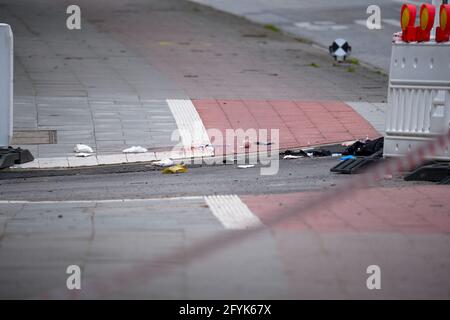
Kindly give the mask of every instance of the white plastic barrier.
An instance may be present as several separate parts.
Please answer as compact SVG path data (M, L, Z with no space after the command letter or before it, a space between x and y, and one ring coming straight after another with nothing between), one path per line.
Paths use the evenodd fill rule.
M10 146L13 130L13 37L11 29L9 25L0 23L0 147Z
M433 42L419 43L393 43L390 71L388 102L389 107L386 122L386 130L384 148L384 157L402 156L417 145L434 137L448 130L450 123L450 43L437 43ZM449 144L446 149L436 155L433 159L442 160L450 160Z

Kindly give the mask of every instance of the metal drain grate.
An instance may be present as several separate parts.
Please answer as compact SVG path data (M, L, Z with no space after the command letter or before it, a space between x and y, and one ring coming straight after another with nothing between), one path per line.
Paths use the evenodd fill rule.
M57 141L56 130L18 130L13 132L13 136L11 144L14 145L30 145L51 144L56 144Z

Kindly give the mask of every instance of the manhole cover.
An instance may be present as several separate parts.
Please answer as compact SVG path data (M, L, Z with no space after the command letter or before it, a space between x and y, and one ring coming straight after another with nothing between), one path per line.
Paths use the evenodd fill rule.
M56 144L57 139L56 138L56 130L19 130L13 132L12 145L27 145L48 144Z

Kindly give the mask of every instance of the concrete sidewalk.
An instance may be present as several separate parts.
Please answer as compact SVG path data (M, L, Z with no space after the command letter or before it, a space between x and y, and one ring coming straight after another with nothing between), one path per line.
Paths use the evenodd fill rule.
M330 58L321 51L282 35L274 33L241 19L180 0L159 1L112 1L80 2L82 13L82 30L70 31L65 26L65 5L61 3L49 5L45 2L11 1L3 2L0 21L11 24L15 38L15 88L14 127L16 135L13 145L29 149L38 160L21 168L70 167L155 160L168 157L168 152L181 142L170 138L176 129L191 128L202 119L190 99L201 99L314 101L321 100L346 101L367 120L362 138L374 135L373 126L380 132L383 113L374 103L385 103L387 90L385 77L358 66L335 66ZM89 144L97 155L87 158L75 158L73 150L76 143ZM172 158L188 158L195 156L182 136L182 149L172 154ZM137 144L150 150L147 154L124 155L121 150ZM283 129L276 120L262 127ZM179 101L183 107L169 106L168 100ZM342 134L322 142L345 140ZM228 122L219 123L218 128L234 128ZM201 130L212 126L199 123ZM310 134L299 129L298 136ZM294 143L291 147L301 147L303 143ZM207 138L196 144L208 144ZM322 112L325 122L330 116ZM197 156L209 156L211 153L201 153Z

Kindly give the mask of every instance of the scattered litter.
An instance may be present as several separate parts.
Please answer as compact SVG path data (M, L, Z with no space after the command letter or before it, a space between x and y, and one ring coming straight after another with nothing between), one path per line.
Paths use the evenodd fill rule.
M315 149L311 152L313 157L324 157L331 156L332 154L329 150L321 149Z
M214 151L214 145L210 144L201 144L199 145L193 145L191 146L191 150L197 150L195 149L205 150L209 150Z
M309 149L306 151L302 150L294 151L290 150L286 150L282 155L288 156L305 157L321 157L330 156L332 155L331 151L323 149ZM293 159L295 158L291 158L289 159Z
M332 157L340 157L343 155L340 153L334 153L333 152Z
M341 161L329 170L332 172L348 174L355 174L363 171L378 161L382 160L384 139L383 137L371 141L367 136L366 139L358 140L352 143L348 142L345 144L346 148L342 153Z
M382 161L383 155L383 151L381 148L380 150L371 155L367 156L359 156L349 155L348 154L349 158L345 160L340 162L329 170L332 172L348 174L352 174L359 173L366 169L378 161Z
M174 161L173 160L169 158L170 159L164 159L157 161L153 162L152 164L157 166L164 167L169 167L174 165Z
M282 158L286 160L292 159L296 159L301 158L301 156L287 155L286 155Z
M347 147L351 146L352 145L359 140L354 140L352 141L347 141L342 143L341 145Z
M257 141L256 145L257 144L258 145L262 145L269 146L273 144L272 142L263 142Z
M374 140L358 141L354 142L352 145L348 146L344 152L341 154L346 155L365 156L369 156L383 149L384 141L384 137L380 137L380 138Z
M343 161L350 159L356 159L356 157L352 155L348 155L341 157L340 160Z
M89 146L84 144L76 144L75 149L74 147L74 152L79 153L93 153L93 149Z
M87 153L82 152L78 153L74 156L79 157L87 157L92 156L92 153Z
M301 150L287 150L281 153L281 155L290 156L304 157L308 157L308 154L304 151L300 149Z
M356 142L360 141L350 141L352 142L347 142L340 144L336 144L330 145L314 148L310 148L294 150L287 150L279 154L283 156L283 159L296 159L294 157L335 157L335 158L340 157L343 155L350 155L343 153ZM286 157L287 156L295 156L293 157ZM347 147L343 145L348 145Z
M243 169L245 169L255 167L255 165L238 165L238 168Z
M188 170L186 166L181 164L176 164L178 165L171 166L162 170L162 173L165 174L169 174L184 173L188 172Z
M148 151L147 149L140 146L133 146L129 148L123 150L123 153L146 153Z

